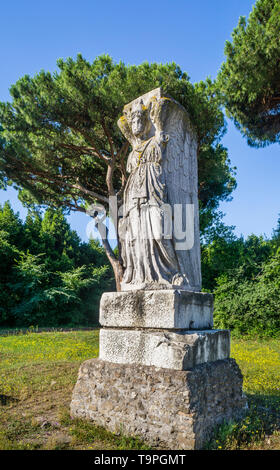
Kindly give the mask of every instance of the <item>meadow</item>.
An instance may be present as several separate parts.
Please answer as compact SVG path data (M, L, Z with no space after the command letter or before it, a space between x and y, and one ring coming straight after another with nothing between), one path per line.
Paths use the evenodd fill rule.
M67 449L148 449L147 445L137 438L123 435L116 435L92 424L78 419L71 419L69 412L72 391L77 379L79 366L84 360L98 356L99 330L95 329L90 331L58 331L37 333L31 330L25 334L19 332L0 337L0 450ZM247 414L242 421L223 424L217 429L211 441L205 445L205 449L222 450L234 450L238 449L263 450L280 449L280 338L269 339L243 338L232 338L231 356L235 358L241 369L244 379L244 389L248 402Z

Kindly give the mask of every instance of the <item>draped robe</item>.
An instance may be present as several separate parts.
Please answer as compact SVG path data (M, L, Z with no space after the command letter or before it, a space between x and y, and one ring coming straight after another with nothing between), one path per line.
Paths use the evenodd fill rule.
M120 222L119 229L119 234L122 241L122 256L124 268L124 274L122 286L128 285L155 284L172 284L173 279L180 271L176 254L172 240L163 237L164 214L161 205L167 202L165 177L162 165L162 149L155 137L151 138L134 148L128 157L127 170L130 174L124 193L123 217Z

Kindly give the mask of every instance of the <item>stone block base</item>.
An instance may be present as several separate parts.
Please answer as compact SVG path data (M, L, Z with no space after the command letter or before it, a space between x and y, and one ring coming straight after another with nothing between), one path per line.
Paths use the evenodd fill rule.
M200 449L209 438L214 427L226 420L237 419L245 412L246 400L242 393L242 376L239 368L233 359L229 359L202 364L188 371L182 371L165 369L140 365L116 364L96 359L92 359L83 363L80 368L78 380L74 389L71 405L71 416L87 419L116 433L121 432L131 436L137 436L153 447L168 449Z
M168 329L208 329L213 327L213 296L209 293L181 291L177 290L165 290L151 291L137 290L126 292L111 292L103 294L100 303L100 316L99 320L101 325L107 327L122 327Z
M100 332L100 359L114 363L135 364L159 367L178 370L187 370L205 362L221 360L229 358L230 352L230 334L229 330L190 330L178 332L164 330L152 331L154 330L118 329L103 328Z

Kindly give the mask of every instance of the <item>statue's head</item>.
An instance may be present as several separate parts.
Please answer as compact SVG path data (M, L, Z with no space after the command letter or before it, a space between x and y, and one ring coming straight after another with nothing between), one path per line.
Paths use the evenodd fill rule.
M141 99L141 101L137 103L135 107L131 110L131 128L133 135L137 137L137 138L141 137L145 135L149 132L150 126L150 124L148 116L148 109L146 108Z
M152 104L150 100L145 106L142 99L138 99L129 104L124 107L123 114L118 121L118 125L122 133L133 146L140 140L146 140L150 135L154 124L151 115Z

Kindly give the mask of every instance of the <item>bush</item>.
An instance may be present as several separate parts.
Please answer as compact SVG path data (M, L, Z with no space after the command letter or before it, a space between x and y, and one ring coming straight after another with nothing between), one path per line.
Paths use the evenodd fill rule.
M29 213L23 224L18 217L12 210L10 204L6 203L0 210L0 326L11 327L27 327L31 325L52 327L56 326L97 325L98 321L99 300L104 291L114 289L112 269L108 262L104 251L98 242L82 243L76 233L70 229L69 225L61 211L47 210L43 218L37 213Z
M215 296L214 323L216 328L229 328L239 334L256 333L260 335L275 335L280 333L280 248L278 248L275 254L262 264L258 274L250 278L246 277L247 266L244 265L226 274L221 275L217 280L217 287L214 292Z

